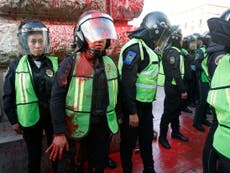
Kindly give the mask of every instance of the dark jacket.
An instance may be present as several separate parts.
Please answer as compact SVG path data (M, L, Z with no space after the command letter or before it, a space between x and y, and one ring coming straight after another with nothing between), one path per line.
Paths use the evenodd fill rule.
M169 49L166 49L163 55L162 61L165 77L165 86L170 87L172 87L172 81L174 78L176 83L176 87L178 91L178 92L182 93L186 92L186 89L183 80L181 76L180 65L180 57L181 53L180 53L176 50L172 48L167 48Z
M139 44L133 44L125 50L124 51L122 55L123 59L123 62L126 57L127 57L129 52L133 52L135 55L130 63L126 64L127 63L123 63L122 74L121 84L122 102L123 106L128 114L132 114L137 113L136 100L136 86L137 74L140 72L148 65L149 61L149 57L145 49L143 49L144 55L144 60L141 61L139 46Z
M42 112L49 112L50 95L54 77L50 77L46 74L46 70L48 69L53 70L52 62L46 57L45 56L41 58L40 59L41 64L40 68L37 67L35 63L33 58L29 56L28 58L31 68L33 76L33 84L36 95L37 96L39 100L40 116L45 116L47 115L42 115ZM13 60L9 67L8 71L5 78L4 86L3 103L4 111L6 114L11 124L19 123L18 122L16 110L16 105L15 84L15 72L18 64L21 58L21 57L18 58L14 60Z
M65 105L66 95L68 91L70 82L73 75L73 71L75 66L75 57L72 55L67 55L61 63L58 71L56 75L56 79L53 86L51 96L51 102L50 106L53 123L54 129L54 133L56 134L65 133L66 129L65 115ZM100 111L101 113L99 114L106 114L106 109L109 101L108 94L108 88L105 74L103 61L100 61L98 65L93 65L94 71L92 102L88 104L92 104L91 109L91 113L92 115L96 114L96 112Z
M212 77L217 66L217 64L219 60L222 56L226 54L226 52L224 48L224 46L217 44L213 42L211 42L206 51L208 55L207 63L208 67L208 72L211 79L212 79Z

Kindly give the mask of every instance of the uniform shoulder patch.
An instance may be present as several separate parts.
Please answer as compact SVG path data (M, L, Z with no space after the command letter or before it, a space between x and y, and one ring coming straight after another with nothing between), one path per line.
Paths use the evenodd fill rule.
M169 62L170 64L174 64L175 62L175 58L176 57L173 56L169 57Z
M195 58L195 60L198 60L200 58L200 54L198 53L196 53Z
M219 62L224 55L225 54L222 54L218 55L215 59L215 64L218 65L219 63Z
M136 53L132 51L128 51L128 52L124 60L124 64L130 65L136 56Z

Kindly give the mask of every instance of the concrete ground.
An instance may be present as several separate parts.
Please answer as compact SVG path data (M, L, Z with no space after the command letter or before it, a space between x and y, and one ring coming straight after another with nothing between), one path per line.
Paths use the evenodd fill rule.
M170 144L172 148L168 150L159 145L157 140L154 140L152 144L153 148L153 155L155 163L155 169L157 173L202 173L202 151L209 128L205 126L205 132L200 132L192 127L193 119L193 113L188 113L182 112L180 119L181 127L181 131L185 136L189 137L189 142L182 142L171 138L169 129L168 135L168 139ZM11 129L10 124L6 121L0 123L0 173L25 173L26 169L27 159L25 145L23 141L21 136L15 134ZM157 94L157 100L153 103L154 125L154 129L159 133L159 125L161 116L163 111L163 107L164 93L163 88L159 88ZM119 151L119 137L118 135L114 137L111 147L111 152L110 157L115 160L118 165L116 169L111 169L107 168L105 173L122 173ZM133 173L142 173L143 168L142 163L140 157L140 153L133 153ZM51 173L49 166L49 162L47 160L47 156L44 154L42 162L42 167L43 173ZM194 108L192 108L192 109L194 113ZM44 144L44 150L46 147Z

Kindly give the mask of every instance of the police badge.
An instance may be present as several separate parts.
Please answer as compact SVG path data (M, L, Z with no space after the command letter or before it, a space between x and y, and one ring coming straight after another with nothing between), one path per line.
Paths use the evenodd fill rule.
M169 60L170 64L174 64L175 62L175 56L174 58L173 56L169 58Z
M218 65L220 60L224 55L225 54L222 54L218 55L215 59L215 64Z
M50 69L46 69L46 75L50 77L53 77L54 75L53 71Z

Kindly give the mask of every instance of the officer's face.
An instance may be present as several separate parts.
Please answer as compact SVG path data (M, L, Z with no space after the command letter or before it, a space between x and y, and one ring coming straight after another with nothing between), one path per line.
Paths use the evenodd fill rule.
M89 49L93 49L97 50L102 51L105 49L106 43L106 39L103 39L103 40L92 42L88 41L88 45Z
M28 37L28 44L30 51L33 56L39 56L43 54L44 53L45 45L42 34L36 33L37 34L33 34L29 36Z
M195 41L193 41L189 43L189 48L188 46L189 50L194 50L195 48Z

